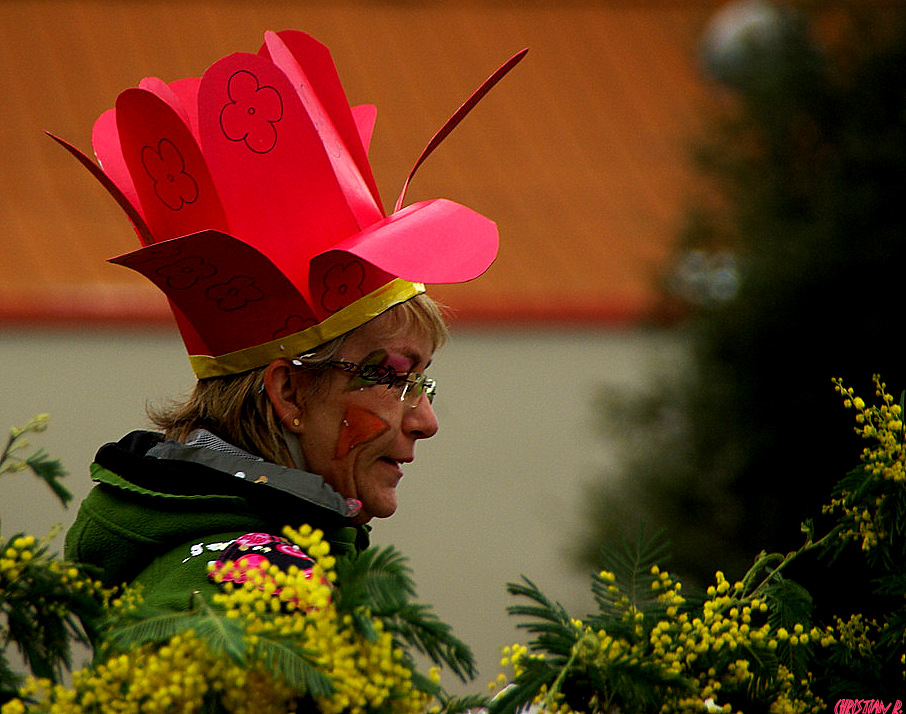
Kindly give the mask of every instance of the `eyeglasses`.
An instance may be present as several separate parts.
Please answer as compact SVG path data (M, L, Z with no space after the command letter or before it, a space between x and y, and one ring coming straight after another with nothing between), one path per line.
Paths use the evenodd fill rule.
M399 400L414 408L418 405L420 397L424 394L432 404L436 393L436 381L422 373L399 374L391 367L374 364L359 364L354 362L339 360L332 360L327 365L353 375L364 383L363 387L386 385L388 389L398 391L399 395Z

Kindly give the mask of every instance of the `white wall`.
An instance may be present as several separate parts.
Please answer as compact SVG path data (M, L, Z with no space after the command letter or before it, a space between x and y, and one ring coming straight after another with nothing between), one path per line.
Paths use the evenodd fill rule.
M435 406L442 427L437 437L419 445L417 462L409 467L400 486L400 511L391 519L375 523L375 543L393 543L410 558L422 601L432 603L437 611L474 650L481 668L477 681L464 689L447 677L444 681L453 691L480 691L496 676L500 647L522 639L504 610L511 602L504 585L525 574L579 617L592 608L586 573L576 572L568 553L571 540L586 521L582 501L583 485L598 478L613 456L595 429L594 394L603 384L642 385L652 382L654 373L683 367L684 345L671 334L639 331L460 331L436 358L431 370L440 385ZM86 469L99 445L145 425L144 404L181 395L194 382L181 343L175 333L101 331L96 333L29 330L0 331L0 433L39 412L51 413L50 432L35 440L64 462L71 474L65 481L78 500L91 488ZM75 514L75 504L65 511L56 507L47 489L22 473L0 484L0 515L4 537L21 530L42 536L56 522L68 526Z

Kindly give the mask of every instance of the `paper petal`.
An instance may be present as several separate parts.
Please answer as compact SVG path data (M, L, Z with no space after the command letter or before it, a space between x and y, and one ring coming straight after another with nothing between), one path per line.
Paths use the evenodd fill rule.
M361 155L363 150L357 130L347 137L342 137L334 121L334 116L339 114L351 121L352 117L348 104L344 101L341 107L335 107L333 112L328 111L317 94L318 88L276 32L267 32L266 37L266 46L273 62L286 74L317 130L326 149L326 153L348 204L360 229L372 224L383 217L383 212L377 203L346 143L350 139Z
M387 284L397 277L350 253L339 251L330 251L313 259L311 264L310 281L310 300L317 317L321 320Z
M275 33L290 51L304 71L317 95L343 140L371 191L377 206L382 206L378 190L367 155L368 142L360 140L360 131L350 109L350 104L338 74L333 60L327 47L309 35L301 31L290 30ZM268 51L266 42L261 51L265 55Z
M118 130L116 126L116 109L109 109L100 116L94 123L92 133L92 144L94 152L104 172L134 208L138 212L144 217L139 199L132 179L122 155Z
M521 61L528 51L527 47L512 56L493 73L482 84L458 109L436 133L418 158L406 179L403 187L395 205L394 211L399 211L403 205L409 185L416 171L427 158L479 102L513 67Z
M208 69L199 88L199 120L204 152L224 205L228 207L231 233L269 255L282 269L297 273L289 277L297 284L307 284L308 260L358 230L356 223L342 194L317 132L285 75L270 60L254 55L237 53L220 60Z
M370 145L376 120L377 113L377 109L375 105L358 105L351 108L352 112L360 138L366 153L370 150Z
M219 197L204 159L192 133L177 112L161 98L144 89L129 89L120 94L117 101L116 115L123 155L135 185L147 223L158 241L189 234L208 229L228 231L229 227Z
M496 256L498 245L498 231L495 223L484 216L462 205L443 199L436 199L413 204L335 246L336 250L354 255L389 273L410 281L436 284L462 282L478 277L490 266ZM326 254L318 260L332 260L341 264L343 259L338 255Z
M187 345L192 354L222 355L253 345L262 344L299 331L315 324L314 314L299 292L264 255L233 237L216 231L204 231L153 245L116 258L110 261L136 270L156 284L178 308L181 316L194 326L195 338L200 344Z
M173 81L169 86L179 100L189 120L189 127L194 135L198 138L198 91L201 81L201 77L192 77Z
M190 121L188 113L183 105L182 101L173 88L162 80L156 77L146 77L140 81L139 88L150 92L154 94L165 102L175 111L186 126L190 126Z
M155 241L139 210L106 173L85 154L68 142L46 131L48 136L57 142L71 154L95 177L117 202L130 219L143 245L149 245Z

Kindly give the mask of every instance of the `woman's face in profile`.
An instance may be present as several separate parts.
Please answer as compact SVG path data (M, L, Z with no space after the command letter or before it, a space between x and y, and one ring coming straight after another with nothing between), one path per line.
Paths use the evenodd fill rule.
M403 474L404 465L414 460L416 440L433 437L438 428L436 416L426 394L401 400L403 380L397 380L395 387L365 379L352 366L348 372L336 367L328 377L328 388L307 401L302 410L300 443L308 470L319 475L345 498L357 499L363 505L356 522L364 523L374 517L382 518L392 515L397 507L396 487ZM387 315L376 318L349 335L338 359L351 364L378 367L379 374L404 376L425 371L432 359L432 341L426 334L404 333L388 337Z

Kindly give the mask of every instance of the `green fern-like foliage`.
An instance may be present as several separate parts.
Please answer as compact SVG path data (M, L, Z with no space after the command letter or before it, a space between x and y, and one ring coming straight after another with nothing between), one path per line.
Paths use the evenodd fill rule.
M381 620L386 631L392 632L406 651L411 648L427 656L435 665L448 667L463 682L475 677L476 666L473 654L467 645L453 635L451 626L439 620L429 605L411 602L417 593L411 571L401 553L391 546L381 548L369 548L353 558L340 560L337 564L338 583L336 601L338 611L352 616L364 635L373 636L369 615ZM428 687L428 682L420 681L423 686Z
M11 698L22 681L21 675L6 657L12 648L18 652L29 674L59 682L65 670L72 668L73 643L91 644L96 634L95 623L102 617L104 593L92 579L92 570L61 560L50 548L53 533L40 540L31 535L18 533L6 538L0 537L0 702ZM64 507L72 496L60 481L66 474L62 464L40 449L31 451L27 436L45 431L48 420L47 415L39 415L22 427L13 427L0 454L0 477L28 471L45 483Z
M507 611L510 615L527 618L528 622L522 622L519 626L534 636L532 646L543 650L551 656L552 662L565 663L569 658L577 641L578 636L571 617L562 605L550 599L530 579L523 577L523 584L510 583L506 586L509 594L526 599L530 604L508 606Z
M513 714L533 703L542 703L545 708L554 709L564 704L574 711L647 711L657 708L667 686L683 690L686 686L681 676L664 668L651 653L644 651L644 644L659 616L665 616L665 606L651 586L653 569L666 553L666 544L660 538L647 538L642 531L634 545L624 542L619 550L608 550L601 555L606 569L592 578L591 589L599 609L581 620L571 617L563 606L545 596L534 583L524 578L522 584L508 584L509 593L530 602L508 607L509 614L527 619L518 626L534 636L527 647L531 654L519 659L513 685L490 703L490 714Z
M30 420L22 427L12 427L5 445L0 455L0 475L28 470L40 479L44 481L64 507L72 500L72 494L60 481L68 474L61 462L53 458L42 449L38 449L23 456L22 452L29 448L28 434L45 432L50 418L47 414L40 414Z
M318 669L309 652L302 648L292 636L276 637L270 634L257 636L252 642L248 639L246 629L239 620L225 616L222 611L214 607L199 595L194 595L190 610L183 612L168 611L152 613L139 607L123 617L113 620L105 638L101 661L119 652L126 652L145 645L162 645L171 641L174 637L191 633L198 637L212 655L228 658L240 665L245 666L254 661L264 666L289 685L298 695L329 696L333 690L330 680Z
M873 404L861 398L839 380L833 380L846 408L855 410L856 431L866 442L860 465L848 473L835 487L832 501L824 510L837 518L829 537L823 539L822 550L827 562L832 563L858 552L868 567L863 580L840 583L842 587L861 593L861 606L858 612L844 611L835 613L834 621L838 642L818 669L828 698L853 697L894 699L900 697L906 682L906 666L902 660L906 645L906 493L906 431L903 424L906 411L906 392L896 400L878 374L874 375L875 397ZM826 593L816 592L812 594L818 602Z
M415 596L415 587L410 569L404 557L391 546L383 548L370 548L353 557L340 560L337 564L337 576L343 587L338 589L336 600L338 611L350 613L362 607L369 608L372 612L379 615L394 612Z
M17 535L0 544L0 549L7 554L17 553L20 558L0 573L0 612L5 618L5 625L0 625L2 644L14 643L32 674L59 681L64 669L70 669L73 642L89 645L95 631L93 623L102 615L101 597L98 589L84 573L73 566L62 562L50 552L46 542L29 547L32 540L29 536Z
M512 649L513 674L511 684L489 703L490 714L514 714L532 704L546 711L613 712L687 711L727 706L733 711L764 707L781 699L806 711L820 704L801 686L810 649L808 639L819 634L809 629L807 593L782 576L785 557L761 556L743 581L731 585L718 572L715 585L697 597L680 596L681 585L659 566L667 559L667 546L661 536L647 537L642 531L634 543L623 542L620 548L602 553L603 569L592 578L591 589L599 610L581 619L574 618L559 604L549 599L529 580L507 586L511 594L525 601L507 609L511 614L525 619L518 625L532 636L526 647Z
M392 547L367 549L357 556L341 559L335 564L336 582L330 593L338 618L349 617L355 630L365 640L374 644L382 631L391 633L412 672L412 681L416 689L437 697L449 714L471 708L484 698L451 699L430 677L419 674L408 651L413 649L424 654L435 664L448 667L462 679L473 677L475 670L474 659L468 647L452 635L451 628L437 618L428 606L414 602L415 586L405 558ZM178 636L192 634L214 657L225 657L242 666L262 666L291 688L297 696L330 697L335 689L334 684L321 668L317 653L305 647L305 639L296 630L279 635L279 628L258 628L252 638L245 624L197 594L192 597L190 610L183 612L153 612L138 604L109 622L101 660L148 645L162 647ZM272 622L287 615L284 608L256 613L257 623Z
M870 444L863 450L861 466L841 480L825 513L837 516L823 536L816 539L814 522L803 523L804 544L790 553L760 553L741 581L730 583L719 570L706 592L690 597L663 567L667 548L661 540L640 535L633 544L606 550L602 556L603 570L593 577L591 588L599 611L577 620L527 580L509 586L509 592L525 601L508 609L527 621L519 625L533 637L527 645L510 648L513 678L489 706L490 714L513 714L533 704L547 712L621 713L713 711L784 711L816 714L843 697L895 701L906 682L906 610L903 599L906 588L906 395L895 401L876 375L876 406L869 406L838 380L834 381L847 407L856 409L857 432ZM830 563L856 548L860 549L871 574L866 579L840 583L841 587L858 587L865 612L841 612L826 622L817 606L827 593L807 590L791 577L803 562L809 567L815 555Z
M660 567L669 561L669 547L661 532L647 538L643 527L638 533L635 543L630 545L624 538L620 548L603 549L600 558L602 572L593 576L591 590L599 609L598 613L590 618L590 624L607 630L613 634L632 639L636 636L635 625L624 616L628 610L646 615L656 615L664 609L658 598L659 591L651 589L652 568Z

